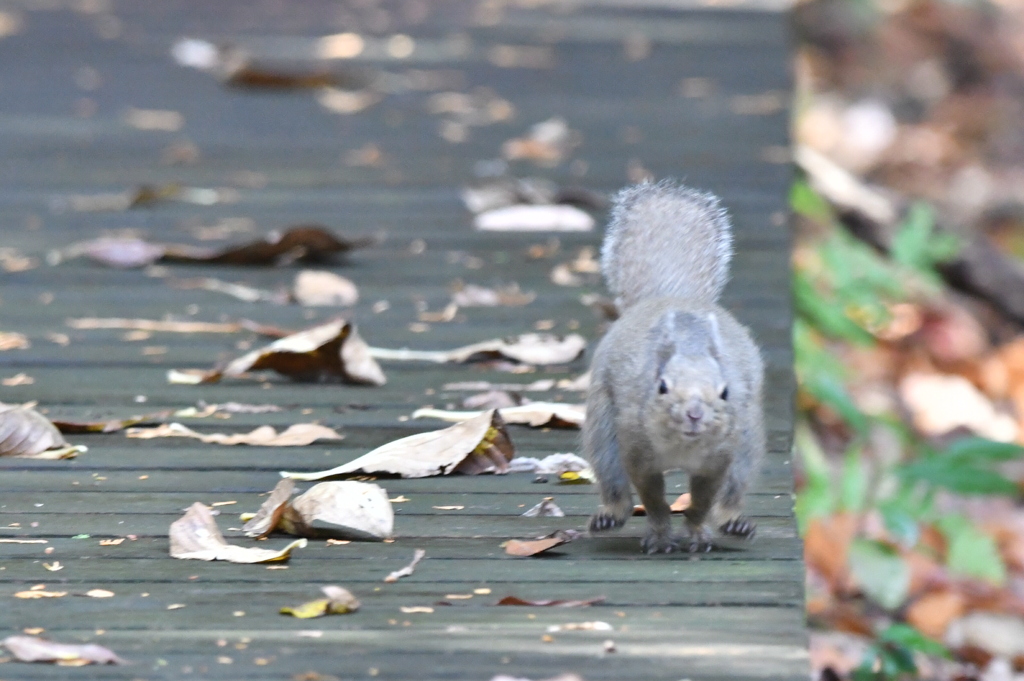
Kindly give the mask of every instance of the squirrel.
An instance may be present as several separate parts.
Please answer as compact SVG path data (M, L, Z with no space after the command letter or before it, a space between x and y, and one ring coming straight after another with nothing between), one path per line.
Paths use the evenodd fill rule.
M621 314L595 349L582 434L583 449L599 483L602 505L588 522L591 533L620 528L633 513L632 481L646 509L648 527L641 545L646 553L711 550L714 523L723 534L752 539L756 526L740 514L742 497L765 451L762 387L764 370L760 352L750 332L716 302L728 280L733 243L729 219L716 196L665 180L629 186L616 194L601 251L601 270ZM691 504L685 513L689 536L675 536L671 530L671 510L665 498L664 470L682 469L690 475Z

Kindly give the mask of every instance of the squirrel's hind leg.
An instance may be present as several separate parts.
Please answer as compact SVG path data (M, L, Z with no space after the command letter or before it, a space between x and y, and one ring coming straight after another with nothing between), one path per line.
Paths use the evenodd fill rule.
M589 527L590 532L599 532L618 528L625 524L633 510L633 500L629 478L623 465L616 431L614 407L610 398L604 390L597 388L589 394L587 404L587 417L583 426L583 450L593 469L599 485L602 505L590 518Z
M727 474L723 484L720 499L715 514L721 523L718 530L724 535L746 539L752 539L756 532L756 525L741 513L742 498L747 486L748 472L732 466Z

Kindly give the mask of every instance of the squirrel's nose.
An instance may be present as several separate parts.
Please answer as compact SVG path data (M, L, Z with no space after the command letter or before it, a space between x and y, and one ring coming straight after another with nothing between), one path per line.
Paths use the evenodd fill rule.
M696 422L700 421L704 414L703 407L699 404L695 404L688 407L686 411L686 415L691 421Z

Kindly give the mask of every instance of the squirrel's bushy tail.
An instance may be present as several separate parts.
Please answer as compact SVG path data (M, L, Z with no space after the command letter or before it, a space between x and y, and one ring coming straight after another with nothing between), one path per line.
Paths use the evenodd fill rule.
M732 253L732 236L728 217L715 195L691 189L670 179L655 183L646 182L622 189L616 196L602 247L601 267L608 286L615 296L619 308L623 310L644 299L659 297L678 297L701 303L716 302L728 279L728 268Z

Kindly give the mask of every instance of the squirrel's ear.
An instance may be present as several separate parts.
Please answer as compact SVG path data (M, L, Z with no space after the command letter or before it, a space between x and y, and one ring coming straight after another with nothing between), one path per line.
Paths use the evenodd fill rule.
M709 327L710 343L711 352L717 359L723 357L723 346L717 316L713 313L709 313L707 318Z

